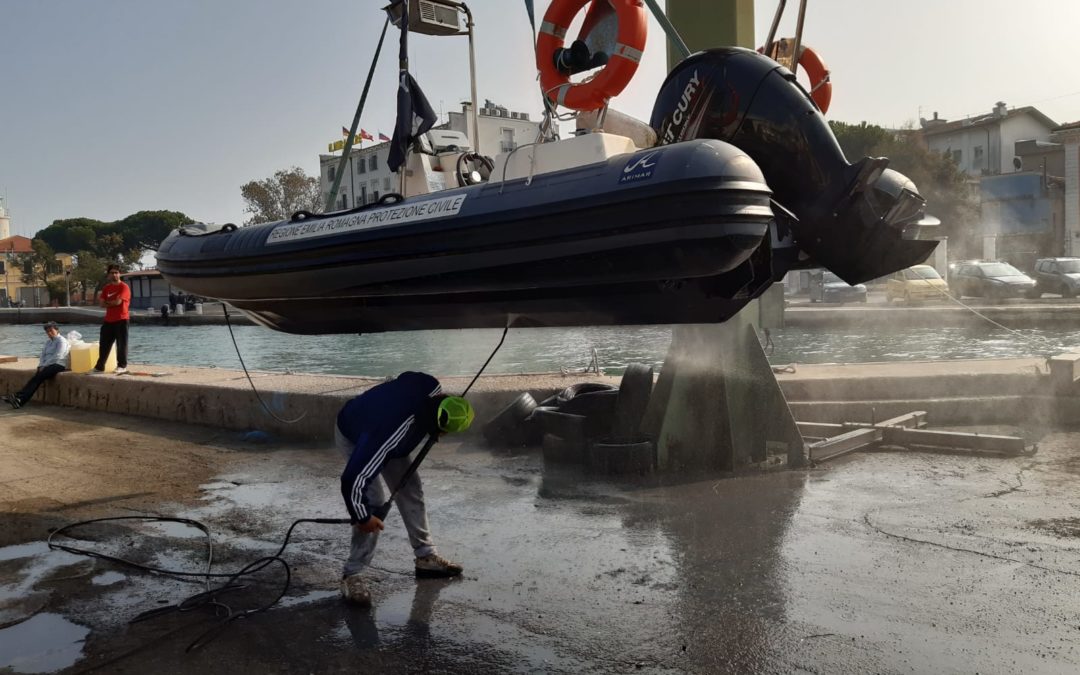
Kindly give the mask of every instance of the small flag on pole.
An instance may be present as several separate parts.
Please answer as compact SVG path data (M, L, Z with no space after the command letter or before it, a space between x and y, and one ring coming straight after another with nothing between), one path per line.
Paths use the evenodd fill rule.
M370 141L374 141L373 137L370 133L365 130L361 128L358 135L361 139Z
M342 129L343 137L347 138L349 135L349 130L348 128L343 126Z
M382 141L388 142L392 139L381 132L379 132L378 135L379 140Z

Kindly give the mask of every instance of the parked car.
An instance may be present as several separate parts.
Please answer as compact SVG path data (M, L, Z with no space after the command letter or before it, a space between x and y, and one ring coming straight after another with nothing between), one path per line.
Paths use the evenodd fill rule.
M1036 282L1034 297L1040 297L1044 293L1055 293L1067 298L1076 297L1080 291L1080 258L1044 258L1036 261L1033 275Z
M955 294L960 297L968 296L993 298L1030 297L1035 293L1035 281L1008 263L995 261L964 262L958 266L951 285Z
M832 272L824 270L816 270L811 273L810 292L810 302L867 302L867 287L863 284L849 285Z
M886 301L901 300L909 304L916 301L942 299L949 291L949 287L945 280L940 276L935 268L929 265L918 265L899 271L890 276L886 284Z

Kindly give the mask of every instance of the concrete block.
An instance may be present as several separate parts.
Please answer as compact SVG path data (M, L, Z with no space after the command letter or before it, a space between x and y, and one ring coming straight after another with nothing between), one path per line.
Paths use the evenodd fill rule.
M1069 353L1051 357L1050 362L1050 374L1055 393L1066 394L1072 392L1075 388L1076 383L1080 376L1080 353Z

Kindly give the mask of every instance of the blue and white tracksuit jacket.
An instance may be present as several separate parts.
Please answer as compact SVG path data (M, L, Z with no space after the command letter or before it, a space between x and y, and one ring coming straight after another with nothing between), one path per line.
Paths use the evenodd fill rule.
M369 504L365 494L370 483L377 478L386 459L406 457L435 430L435 410L431 399L441 393L439 381L430 375L418 372L405 372L392 381L379 384L346 403L338 414L337 420L338 430L355 446L341 478L341 490L353 522L365 522L370 517L372 506L382 506ZM387 486L391 491L397 486Z

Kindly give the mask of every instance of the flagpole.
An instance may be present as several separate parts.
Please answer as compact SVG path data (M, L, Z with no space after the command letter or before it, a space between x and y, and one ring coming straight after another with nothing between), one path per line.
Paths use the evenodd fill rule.
M331 190L327 197L325 211L331 211L336 200L346 162L351 154L351 146L356 133L381 50L390 19L389 14L384 24L362 93L361 97L350 128L348 137L339 162Z
M467 21L470 68L471 90L471 111L470 120L472 128L472 151L478 154L480 153L478 126L478 103L476 77L476 68L474 44L473 19L471 12L467 6L463 2L460 6L465 10Z

